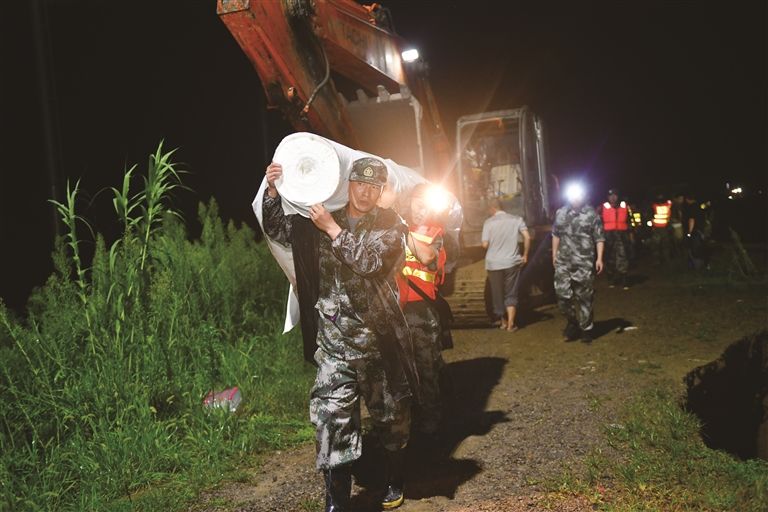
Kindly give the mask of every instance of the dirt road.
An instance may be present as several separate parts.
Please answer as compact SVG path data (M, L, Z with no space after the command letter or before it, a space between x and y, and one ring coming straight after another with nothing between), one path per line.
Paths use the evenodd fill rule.
M729 286L709 280L676 275L660 276L646 269L645 275L637 275L632 290L609 289L603 279L598 280L595 311L597 338L592 344L562 342L563 319L553 305L535 310L516 334L492 329L455 331L455 348L444 353L454 388L442 434L436 439L416 439L412 442L403 512L540 510L541 480L557 474L569 465L578 465L591 450L601 445L603 428L616 421L622 404L645 387L672 380L682 386L682 378L689 370L717 358L729 343L766 325L768 306L765 286ZM193 510L254 511L322 511L323 487L321 477L313 469L314 447L310 445L268 456L246 482L228 484L207 494ZM353 510L376 510L376 471L369 462L374 458L365 453L353 488ZM593 510L585 498L572 497L557 504L555 511Z

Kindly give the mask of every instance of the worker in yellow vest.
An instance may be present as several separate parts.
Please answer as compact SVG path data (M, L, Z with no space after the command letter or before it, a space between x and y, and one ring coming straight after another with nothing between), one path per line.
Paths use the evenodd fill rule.
M419 183L412 192L407 217L409 231L406 238L406 253L405 262L398 284L401 306L410 329L416 367L420 383L420 400L414 407L412 424L413 431L422 434L434 434L440 426L442 408L440 386L440 375L444 364L441 353L442 345L441 341L442 329L437 303L438 299L437 289L444 276L446 253L443 247L443 228L434 221L428 200L429 185Z
M651 222L652 234L652 253L654 264L663 264L668 262L670 258L670 249L671 241L670 224L672 212L672 201L659 194L652 206L652 218Z
M617 189L609 189L608 194L608 200L601 205L601 213L605 234L605 269L611 288L619 286L628 291L627 273L629 266L630 239L631 235L629 231L630 223L630 211L626 201L619 201Z

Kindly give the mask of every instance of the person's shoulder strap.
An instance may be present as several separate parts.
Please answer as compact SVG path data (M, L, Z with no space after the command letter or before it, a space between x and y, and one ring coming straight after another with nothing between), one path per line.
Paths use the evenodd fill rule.
M428 296L427 294L411 281L411 279L407 279L408 285L423 299L434 305L435 301Z

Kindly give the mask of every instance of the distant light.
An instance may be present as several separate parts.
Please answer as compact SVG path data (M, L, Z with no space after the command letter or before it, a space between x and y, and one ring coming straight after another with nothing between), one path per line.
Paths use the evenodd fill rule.
M744 191L743 190L741 187L736 187L731 190L731 193L735 195L740 194Z
M565 197L570 203L580 202L584 200L586 193L585 189L583 185L577 182L574 182L567 185L565 189Z
M435 185L428 187L425 198L427 203L432 211L438 213L445 211L449 207L450 199L449 193L441 187Z
M646 224L648 227L652 227L652 220L651 222L650 220L646 222Z
M419 53L417 49L413 48L414 49L408 49L402 52L401 56L402 56L403 61L408 63L413 62L419 59Z
M731 195L729 195L728 198L729 200L733 200L735 198Z

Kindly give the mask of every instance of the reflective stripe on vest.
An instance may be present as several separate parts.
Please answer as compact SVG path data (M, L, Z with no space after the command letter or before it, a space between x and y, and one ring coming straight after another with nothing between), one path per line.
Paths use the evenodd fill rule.
M427 282L430 283L434 283L436 279L436 273L414 268L409 266L404 266L402 271L403 275L408 276L412 276Z
M440 232L436 230L431 236L427 233L421 233L413 231L410 232L411 236L415 239L427 244L431 244L434 240L438 233Z
M653 203L653 215L652 226L658 228L662 228L667 227L671 216L671 201L668 201L664 203Z
M621 201L618 207L615 208L611 206L609 202L604 202L602 210L602 218L605 231L624 231L628 230L628 225L627 221L628 217L628 209L625 202Z
M440 255L438 255L438 269L431 270L417 259L406 244L406 253L405 264L402 270L402 274L405 282L399 283L402 302L411 302L424 300L416 292L411 289L407 282L409 280L426 294L429 298L436 299L436 286L438 279L439 263ZM413 230L409 231L409 235L420 242L427 244L432 244L437 236L442 235L442 229L437 226L430 226L422 225Z

